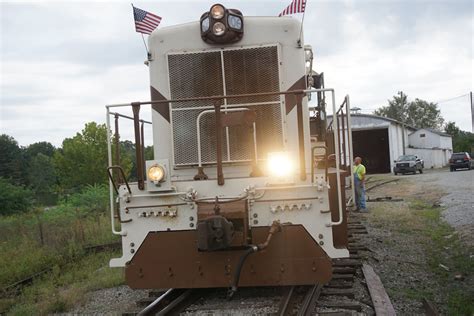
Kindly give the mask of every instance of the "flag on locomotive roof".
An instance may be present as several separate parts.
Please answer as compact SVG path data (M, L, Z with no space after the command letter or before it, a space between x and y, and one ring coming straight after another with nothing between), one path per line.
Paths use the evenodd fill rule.
M133 11L135 23L136 32L142 33L145 34L151 34L154 29L159 25L162 19L162 18L156 15L141 9L134 7L133 6Z
M306 1L307 0L293 0L291 4L280 13L279 16L288 15L290 15L296 13L302 13L305 11Z

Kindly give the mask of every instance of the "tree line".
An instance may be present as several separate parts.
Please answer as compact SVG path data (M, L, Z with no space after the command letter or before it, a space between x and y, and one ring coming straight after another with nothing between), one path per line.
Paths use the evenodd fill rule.
M45 141L39 142L23 147L11 136L4 134L0 135L0 215L10 214L28 210L32 205L55 205L58 199L66 199L70 195L79 191L89 185L95 185L106 184L108 180L106 172L107 164L107 130L105 124L98 124L94 122L86 123L82 131L72 137L64 139L61 147L57 148L50 143ZM133 142L126 140L120 142L121 159L120 163L128 177L133 182L136 168L135 147ZM152 159L153 153L153 147L148 145L145 149L145 159Z
M391 118L415 128L431 128L436 130L443 131L451 136L453 141L453 152L474 152L474 133L463 131L453 122L446 122L442 115L437 103L429 102L417 98L413 101L409 101L407 95L400 90L392 99L388 100L388 105L379 108L372 113L375 115Z

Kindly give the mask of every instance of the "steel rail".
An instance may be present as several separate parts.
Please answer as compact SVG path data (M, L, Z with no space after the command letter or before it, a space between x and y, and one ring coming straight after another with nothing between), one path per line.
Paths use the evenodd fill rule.
M312 315L318 299L321 293L322 288L322 284L316 284L310 288L307 293L304 300L302 305L299 310L297 315L300 316Z
M160 296L154 301L144 309L138 313L139 316L143 316L152 314L160 303L162 301L170 295L176 289L170 288L165 293Z

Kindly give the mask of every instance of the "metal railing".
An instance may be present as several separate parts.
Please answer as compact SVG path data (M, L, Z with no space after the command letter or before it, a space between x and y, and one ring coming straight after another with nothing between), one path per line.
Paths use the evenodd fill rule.
M333 113L337 113L335 98L335 90L331 88L325 88L323 89L302 89L287 91L255 93L232 95L223 95L203 97L197 97L139 102L106 105L106 112L108 159L109 167L112 166L112 156L110 126L111 108L126 107L132 106L135 136L137 167L138 190L144 190L144 171L143 150L141 144L143 138L140 131L139 124L140 120L139 115L141 105L168 104L178 102L186 102L212 100L216 101L248 97L293 95L295 99L297 114L297 118L299 157L300 180L305 181L307 176L306 173L306 164L304 134L303 109L303 98L313 93L327 92L331 94ZM113 212L113 187L112 180L109 179L112 228L112 233L125 236L126 232L115 230ZM342 197L341 190L338 189L338 196L339 218L338 222L331 222L326 226L331 226L340 225L343 220ZM337 187L340 188L341 184L340 174L341 174L340 168L336 168L336 177ZM340 166L340 152L336 151L335 158L336 162L336 166ZM334 133L334 142L335 146L339 146L339 133ZM339 130L338 120L333 120L335 130ZM347 96L345 100L349 100Z

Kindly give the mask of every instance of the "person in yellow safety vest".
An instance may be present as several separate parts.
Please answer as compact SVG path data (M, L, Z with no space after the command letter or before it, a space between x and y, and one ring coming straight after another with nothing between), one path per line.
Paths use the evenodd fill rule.
M359 156L354 159L353 173L354 175L355 197L356 211L363 212L368 212L366 207L365 190L365 180L366 170L365 166L361 164L362 160Z

